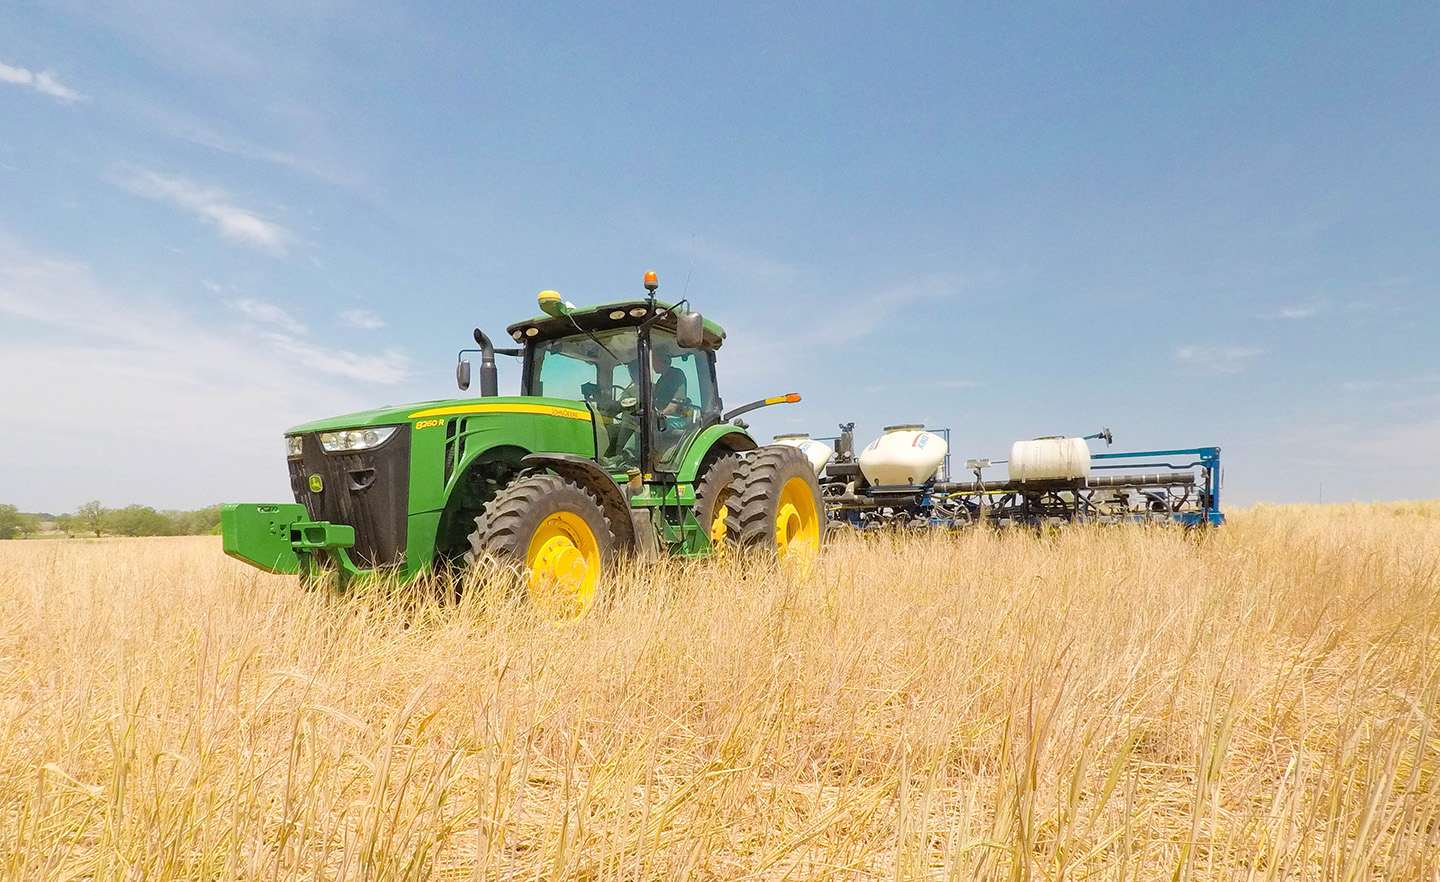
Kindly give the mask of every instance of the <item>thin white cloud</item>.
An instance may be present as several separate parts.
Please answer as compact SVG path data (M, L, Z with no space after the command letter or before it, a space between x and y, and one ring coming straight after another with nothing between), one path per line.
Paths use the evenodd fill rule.
M1308 303L1282 306L1274 309L1258 313L1256 317L1267 320L1301 320L1315 317L1321 314L1326 308L1324 304L1316 303Z
M33 72L25 68L15 67L0 63L0 83L4 83L30 87L43 94L67 103L80 100L86 97L77 91L59 82L52 71Z
M1440 374L1429 373L1420 375L1394 376L1382 379L1352 380L1345 381L1340 384L1340 389L1347 393L1370 393L1378 391L1408 395L1426 392L1429 386L1440 384ZM1412 402L1408 401L1401 404L1402 407L1410 406Z
M932 389L949 390L978 388L986 385L978 381L961 379L954 380L943 380L924 382L908 382L904 384L905 389L909 390ZM878 383L860 387L867 392L878 392L893 391L896 386Z
M1440 482L1431 469L1415 470L1416 459L1422 452L1440 449L1440 419L1422 419L1417 421L1375 425L1367 424L1360 433L1353 433L1340 443L1346 471L1360 470L1390 480L1405 474L1407 478L1395 484L1404 498L1433 498L1440 489Z
M293 236L286 228L263 218L255 212L236 206L224 190L203 186L182 178L165 176L150 170L126 167L117 169L110 178L117 186L142 197L168 203L191 212L202 221L216 226L224 238L279 256L286 255Z
M324 145L312 144L301 153L288 152L247 140L237 135L225 134L205 123L175 112L168 108L156 105L144 109L147 114L176 137L204 147L234 156L266 162L342 186L355 187L363 183L363 176L345 163L348 158L344 151L337 151L346 158L335 158L336 151L324 149ZM268 137L283 137L283 132L267 126L257 126ZM304 138L291 138L303 142Z
M816 298L807 303L800 297L778 302L778 307L790 306L789 314L741 317L730 326L733 338L720 353L726 364L727 383L747 384L758 379L767 382L791 368L797 359L817 358L870 335L882 337L901 316L954 300L969 285L965 281L946 274L931 274L905 279L887 287Z
M861 292L841 300L815 299L810 312L816 317L808 330L795 336L809 345L828 347L844 344L876 332L882 321L903 313L906 307L918 311L924 305L948 302L958 294L962 286L954 277L941 274L933 274L908 279L883 289Z
M1178 347L1174 351L1174 358L1181 366L1198 372L1214 374L1234 374L1244 372L1254 358L1263 353L1263 349L1226 345L1187 345Z
M385 327L385 322L374 314L366 310L358 309L344 311L340 313L341 320L348 325L365 330L375 330Z
M254 321L274 325L292 334L304 334L307 330L305 326L286 311L273 303L252 299L241 299L229 302L230 306Z
M10 439L0 463L0 484L13 504L62 511L88 499L182 508L235 500L270 501L289 498L280 437L286 427L330 413L350 412L374 402L353 382L302 369L261 334L203 320L168 302L106 287L81 264L42 257L16 246L0 231L0 377L25 377L25 382L0 382L0 435ZM101 426L104 456L95 456L96 426Z
M952 380L942 380L927 384L921 384L937 388L947 389L966 388L975 388L983 385L980 381L961 379L954 379Z
M1348 393L1356 393L1369 392L1381 388L1382 384L1377 381L1345 381L1340 384L1341 391Z
M796 265L772 258L764 254L709 238L696 236L675 245L675 251L692 260L738 278L751 288L761 290L793 288L802 270ZM681 292L686 292L687 278L662 280L662 292L678 287ZM673 289L667 295L676 300L681 299Z
M268 332L263 335L278 350L297 359L308 367L324 373L360 381L388 385L400 382L407 376L407 363L404 355L392 349L378 354L359 354L347 351L326 348L279 333Z

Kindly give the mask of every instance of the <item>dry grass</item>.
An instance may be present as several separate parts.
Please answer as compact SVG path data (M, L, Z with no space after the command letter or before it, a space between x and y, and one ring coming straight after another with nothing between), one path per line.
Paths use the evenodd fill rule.
M0 544L0 871L9 879L952 879L1440 879L1440 503L1253 509L1210 538L1144 529L852 540L836 544L814 576L797 584L762 566L670 564L630 574L608 610L559 629L474 593L456 609L414 596L316 596L223 559L214 539Z

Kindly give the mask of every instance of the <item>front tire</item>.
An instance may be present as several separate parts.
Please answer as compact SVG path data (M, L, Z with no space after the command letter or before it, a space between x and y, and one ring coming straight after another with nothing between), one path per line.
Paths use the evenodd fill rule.
M557 475L531 474L515 479L489 503L469 537L471 549L466 560L491 559L514 570L531 604L552 621L575 619L594 606L614 558L614 532L599 500L582 487Z
M726 535L741 547L773 549L779 558L799 574L807 574L818 554L825 530L822 499L815 473L808 459L796 448L774 444L745 454L736 471L734 495L727 507Z

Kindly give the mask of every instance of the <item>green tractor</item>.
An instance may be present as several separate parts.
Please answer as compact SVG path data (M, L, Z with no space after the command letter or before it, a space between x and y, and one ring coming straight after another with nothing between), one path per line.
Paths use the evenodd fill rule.
M480 353L480 396L387 407L298 425L285 433L294 504L228 504L221 513L224 552L266 571L345 584L380 573L406 581L426 573L459 571L481 560L494 560L516 572L532 601L554 618L582 614L603 590L609 565L621 554L704 556L734 548L771 548L793 566L807 567L819 550L825 523L816 476L804 456L789 446L759 446L737 417L759 407L800 400L792 393L724 411L716 384L715 355L726 333L699 313L655 299L656 278L647 272L645 297L578 310L550 290L540 294L542 314L507 328L518 348L497 350L481 330L474 331L478 350L462 350L456 376L462 391L470 387L469 352ZM497 396L496 354L522 358L521 396Z

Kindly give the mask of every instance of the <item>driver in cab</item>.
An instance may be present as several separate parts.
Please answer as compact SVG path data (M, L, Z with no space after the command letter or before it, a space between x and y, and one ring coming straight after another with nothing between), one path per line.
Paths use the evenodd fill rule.
M693 408L688 398L687 379L682 369L672 363L673 356L666 354L655 348L651 353L651 365L656 377L654 384L654 405L658 414L665 417L676 416L687 416Z

